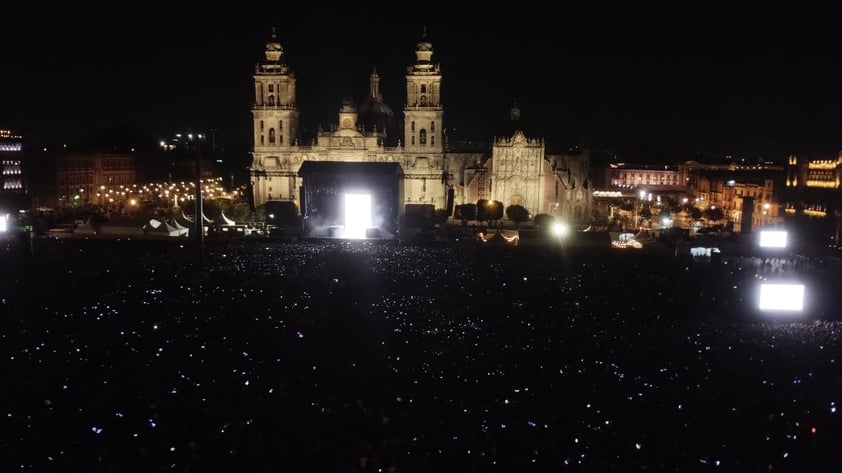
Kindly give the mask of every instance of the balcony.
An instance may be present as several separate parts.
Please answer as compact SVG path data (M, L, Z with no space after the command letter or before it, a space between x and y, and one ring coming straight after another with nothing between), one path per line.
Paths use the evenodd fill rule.
M260 104L254 103L252 107L253 110L295 110L296 108L294 104L276 104L272 105L264 104Z

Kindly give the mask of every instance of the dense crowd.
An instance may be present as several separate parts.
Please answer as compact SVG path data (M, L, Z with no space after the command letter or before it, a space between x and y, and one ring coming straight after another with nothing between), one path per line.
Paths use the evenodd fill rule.
M842 285L835 273L801 260L727 256L714 264L620 250L486 248L475 245L410 245L395 241L243 241L208 244L201 253L189 242L67 239L23 244L6 242L0 255L0 337L5 369L0 391L1 471L67 472L235 471L240 472L330 471L340 472L717 471L838 471L842 464L842 424L836 407L842 400L842 324L836 315ZM752 295L758 280L783 276L807 280L813 299L805 315L768 317L754 309Z

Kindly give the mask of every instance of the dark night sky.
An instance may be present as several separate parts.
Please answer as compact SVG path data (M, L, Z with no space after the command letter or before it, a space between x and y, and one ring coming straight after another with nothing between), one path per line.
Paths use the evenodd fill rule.
M405 67L414 59L413 48L425 25L442 69L446 125L454 138L489 140L505 121L514 100L522 110L528 134L545 137L550 146L583 141L599 148L624 149L644 145L697 152L780 159L793 152L833 156L842 148L842 92L839 53L842 49L832 11L798 11L798 5L779 10L684 3L670 9L637 3L620 8L607 3L573 8L558 4L539 10L525 3L470 13L423 3L411 12L406 5L355 2L355 6L335 7L332 2L200 3L168 7L116 2L109 7L45 6L32 2L5 17L0 37L5 46L0 73L0 128L17 129L33 140L76 140L97 135L104 128L127 125L155 139L176 131L218 128L221 140L250 140L251 75L273 25L277 26L287 61L298 77L298 104L303 126L333 125L342 97L365 98L371 66L377 66L385 99L397 113L403 107Z

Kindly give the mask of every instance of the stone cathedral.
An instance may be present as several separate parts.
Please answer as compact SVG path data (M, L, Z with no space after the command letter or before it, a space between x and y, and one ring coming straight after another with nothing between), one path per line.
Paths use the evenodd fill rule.
M318 192L334 192L327 187L359 186L367 174L394 181L394 192L381 192L397 218L404 213L408 204L423 204L452 213L455 206L484 199L500 201L506 207L515 204L522 205L534 216L540 213L551 214L575 224L586 225L590 222L592 197L588 175L588 154L546 154L544 139L532 137L518 126L520 113L516 106L512 109L510 130L502 136L493 136L491 149L469 152L449 150L444 125L445 105L442 101L443 73L433 57L433 46L424 32L415 46L415 62L406 68L406 98L402 117L399 121L380 93L380 78L375 67L369 77L369 96L359 107L348 98L340 105L336 123L328 130L320 129L307 143L299 142L299 114L296 104L296 76L285 60L283 48L274 30L265 48L265 59L256 65L254 74L253 145L250 173L254 202L257 206L273 201L294 201L302 215L315 212ZM332 185L308 190L308 175L331 176ZM351 180L350 174L363 177Z

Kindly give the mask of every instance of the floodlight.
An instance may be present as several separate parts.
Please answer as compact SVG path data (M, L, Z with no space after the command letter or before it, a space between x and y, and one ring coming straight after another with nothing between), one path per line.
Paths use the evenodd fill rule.
M562 222L557 222L552 225L552 231L555 236L560 237L566 236L570 230L568 225Z

